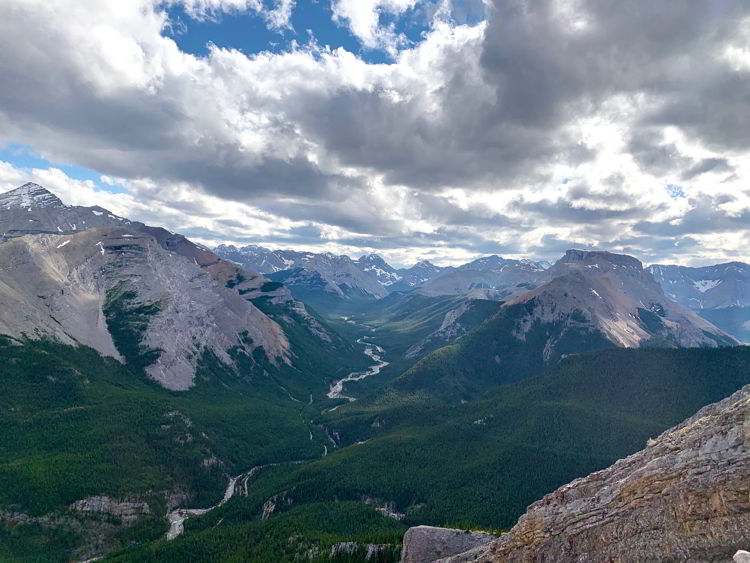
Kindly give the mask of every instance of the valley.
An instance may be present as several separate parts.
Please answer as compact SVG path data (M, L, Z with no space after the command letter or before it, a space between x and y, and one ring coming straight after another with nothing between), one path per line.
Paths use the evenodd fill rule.
M536 0L0 0L0 563L750 563L750 1Z
M409 526L430 525L498 531L509 529L530 504L566 483L610 466L707 404L718 401L750 383L750 348L741 346L746 278L742 267L719 268L678 283L672 268L645 267L634 256L570 249L554 264L487 256L458 267L439 268L425 262L398 270L373 253L354 261L347 256L266 250L258 247L208 249L167 231L118 217L102 208L69 207L39 185L25 185L6 197L0 224L7 240L0 244L0 363L0 421L7 430L0 439L0 559L150 561L219 560L398 561L403 534ZM678 285L703 294L700 310L682 305ZM35 216L31 231L18 216Z
M330 388L326 396L330 399L345 399L350 402L354 401L354 398L343 394L344 387L348 382L360 381L379 374L382 369L390 364L382 358L386 350L376 344L365 341L368 336L364 336L356 340L356 344L363 344L365 347L364 354L370 358L374 363L363 372L353 372L346 377L333 383Z

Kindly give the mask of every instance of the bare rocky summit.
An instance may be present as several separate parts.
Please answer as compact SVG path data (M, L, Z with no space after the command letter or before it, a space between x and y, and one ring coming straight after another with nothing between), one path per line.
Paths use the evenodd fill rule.
M585 326L592 327L617 347L638 347L646 345L681 347L712 347L738 344L737 340L689 310L669 300L650 272L644 269L640 261L630 256L605 252L570 250L545 273L551 281L508 302L507 306L524 304L529 312L517 332L517 336L522 339L526 331L539 323L554 323L562 326L558 334L549 340L545 353L553 358L556 342L562 340L567 330Z
M617 462L608 468L571 482L532 504L511 530L489 544L444 559L412 558L411 563L437 560L443 563L527 561L614 562L643 561L730 561L735 553L750 545L750 385L729 397L702 409L694 416L650 441L645 449ZM407 533L405 547L407 554L412 547Z
M83 231L87 229L107 226L132 227L142 225L118 216L103 208L96 206L92 207L72 206L65 205L59 198L40 185L32 183L27 183L16 189L0 194L0 242L13 238L30 234L70 234Z
M334 345L334 335L298 301L294 300L288 288L254 271L247 270L176 233L120 217L101 207L69 206L43 187L29 182L0 196L0 334L17 339L51 339L65 344L90 346L106 356L129 362L139 353L146 373L168 389L183 390L191 388L200 359L209 356L228 366L234 365L236 353L273 366L288 363L294 358L283 326L305 331L322 344ZM253 301L259 298L270 303L280 312L272 318L257 308ZM129 350L123 352L123 334L126 344ZM120 342L112 337L118 331Z

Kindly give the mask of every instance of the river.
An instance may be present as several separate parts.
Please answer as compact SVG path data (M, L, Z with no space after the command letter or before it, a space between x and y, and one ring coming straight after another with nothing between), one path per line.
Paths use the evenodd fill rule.
M384 349L376 344L364 341L369 336L363 336L355 342L367 345L363 353L376 362L365 371L359 372L351 372L348 376L333 383L330 387L327 397L330 399L345 399L351 402L356 399L343 394L344 386L347 382L358 381L379 374L381 370L390 363L383 360ZM334 410L338 407L334 407L333 409L329 409L329 411Z
M171 540L182 534L184 530L184 522L191 517L203 515L225 504L237 493L247 497L248 491L248 481L254 474L264 468L282 465L303 463L308 460L273 463L258 465L243 473L230 479L222 499L214 505L206 508L191 509L185 508L178 508L166 513L170 526L165 539ZM373 360L374 364L364 371L351 373L346 377L333 383L330 387L327 397L331 399L345 399L351 402L356 399L343 394L344 385L348 382L359 381L377 374L390 363L383 360L384 349L373 343L366 342L367 336L363 336L355 342L365 345L364 354ZM284 388L291 399L298 402L288 391ZM327 446L324 445L324 456L328 454ZM328 411L334 410L339 407L334 407ZM312 395L309 402L312 403ZM312 440L312 432L309 436Z
M256 466L245 472L235 477L231 477L225 491L223 498L217 503L211 507L198 509L191 509L179 508L168 512L167 517L170 527L166 535L166 539L171 540L182 534L184 530L184 521L191 517L205 514L223 505L231 499L236 493L247 497L249 490L248 481L254 474L262 469L275 466L304 463L309 460L299 460L295 461L264 464Z

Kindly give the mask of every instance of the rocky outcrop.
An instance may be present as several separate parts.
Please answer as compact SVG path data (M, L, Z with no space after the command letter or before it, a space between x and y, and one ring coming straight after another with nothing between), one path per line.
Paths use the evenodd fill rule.
M691 418L650 441L645 449L616 463L610 467L564 486L531 505L511 530L492 543L469 552L440 560L445 563L527 561L625 562L633 561L730 561L737 550L750 545L750 385L728 398L704 408ZM430 552L426 557L409 559L414 563L435 560Z
M130 501L119 502L107 496L93 496L75 502L69 507L72 511L85 514L104 514L114 516L119 518L124 522L130 522L136 520L141 516L150 514L150 509L147 503L143 502L128 502Z
M464 552L488 544L497 538L497 536L482 532L476 532L427 526L417 526L409 529L404 536L401 559L401 563L421 563L430 562Z

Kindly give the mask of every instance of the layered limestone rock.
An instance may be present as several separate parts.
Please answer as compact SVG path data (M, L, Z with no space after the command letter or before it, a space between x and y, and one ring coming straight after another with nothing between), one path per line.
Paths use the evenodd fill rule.
M750 545L750 385L728 398L704 408L691 418L650 441L646 449L617 462L610 467L564 486L531 505L512 530L490 544L456 556L440 559L442 563L528 561L624 562L636 561L731 561L735 552ZM411 559L412 563L436 560L424 557Z
M481 532L476 532L427 526L419 526L408 529L404 537L401 559L401 563L419 563L430 562L467 551L480 546L484 546L495 540L497 536Z
M133 502L127 501L119 502L107 496L94 496L77 501L70 506L71 511L87 514L104 514L114 516L120 518L125 522L130 522L136 520L141 516L150 514L150 510L147 503L137 501Z

